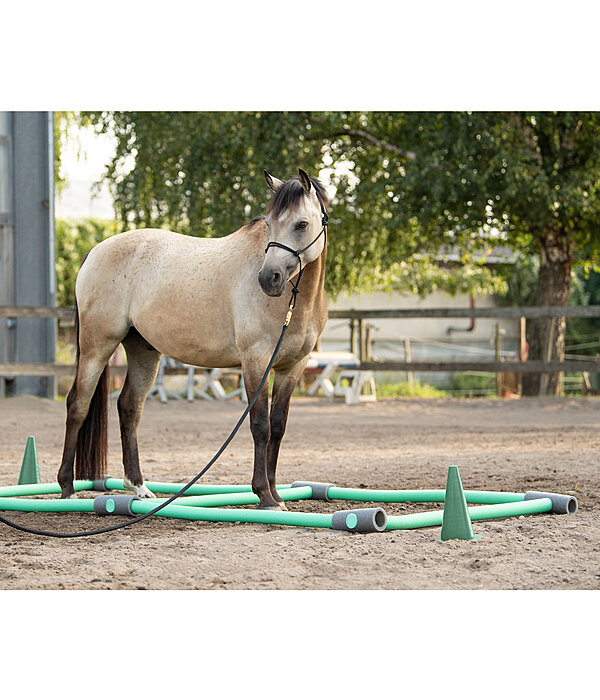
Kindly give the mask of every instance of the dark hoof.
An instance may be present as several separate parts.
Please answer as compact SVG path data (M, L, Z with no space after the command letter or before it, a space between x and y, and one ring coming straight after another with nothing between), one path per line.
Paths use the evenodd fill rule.
M286 505L282 503L281 504L273 505L262 505L260 504L256 507L260 510L277 511L286 510L288 509L284 506Z

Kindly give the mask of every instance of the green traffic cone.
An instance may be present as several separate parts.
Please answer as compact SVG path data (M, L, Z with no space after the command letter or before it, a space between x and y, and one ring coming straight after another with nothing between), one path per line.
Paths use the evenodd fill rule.
M19 477L18 484L40 484L40 478L38 458L36 444L35 436L29 436L27 440Z
M474 535L460 476L457 466L449 466L448 471L443 515L441 536L437 541L444 541L452 539L471 540L481 539L482 535L478 536Z

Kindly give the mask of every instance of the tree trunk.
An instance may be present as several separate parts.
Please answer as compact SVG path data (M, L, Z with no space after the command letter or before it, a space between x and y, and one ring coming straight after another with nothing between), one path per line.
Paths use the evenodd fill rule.
M573 258L573 246L566 233L557 227L546 227L539 240L540 264L535 306L563 306L568 304ZM533 319L527 323L527 338L529 345L529 360L564 360L566 321L562 316L553 324L551 319ZM543 374L523 374L523 395L536 397L544 389L545 379ZM562 388L562 373L548 373L545 394L552 395L560 395Z

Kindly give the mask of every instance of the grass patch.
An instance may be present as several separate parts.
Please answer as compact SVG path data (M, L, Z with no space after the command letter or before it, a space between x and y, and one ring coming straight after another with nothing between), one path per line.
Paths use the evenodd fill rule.
M411 386L408 381L393 383L376 383L377 394L378 398L401 398L405 397L428 398L435 398L448 397L447 393L432 386L427 384L421 384L417 381L413 382Z
M480 396L484 397L496 395L496 381L495 374L489 373L474 373L456 373L452 375L451 384L449 391L455 395L462 396L468 398Z

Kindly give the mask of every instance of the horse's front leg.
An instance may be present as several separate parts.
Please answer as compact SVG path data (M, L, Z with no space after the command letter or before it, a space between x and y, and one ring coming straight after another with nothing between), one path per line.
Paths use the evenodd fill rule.
M276 490L276 470L280 447L286 428L290 402L294 389L308 361L308 357L291 368L275 371L270 417L270 433L267 458L267 477L271 494L283 510L287 508Z
M254 442L254 466L252 482L252 490L260 498L259 509L279 509L279 502L272 496L267 477L267 450L270 433L268 403L268 380L250 411L250 427ZM255 362L242 362L244 382L248 398L250 402L257 390L266 366Z

